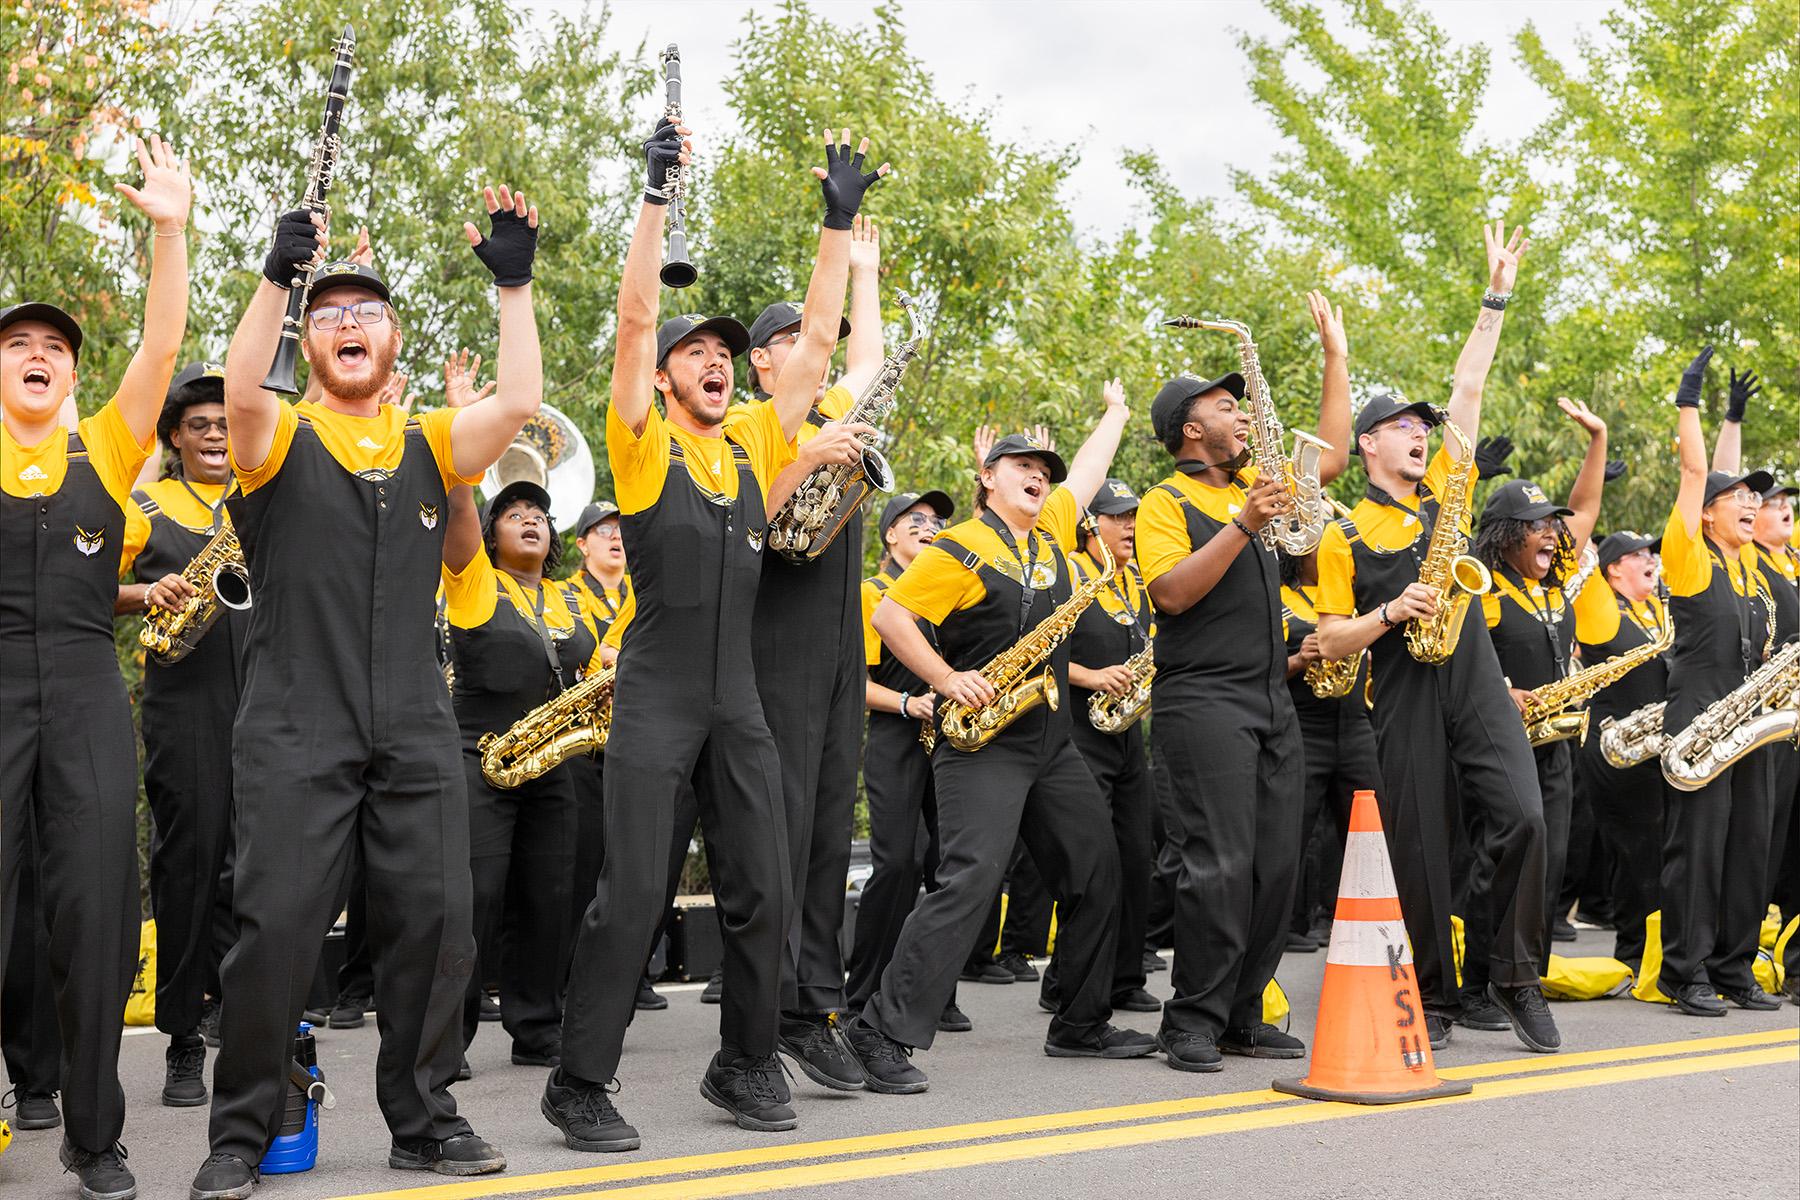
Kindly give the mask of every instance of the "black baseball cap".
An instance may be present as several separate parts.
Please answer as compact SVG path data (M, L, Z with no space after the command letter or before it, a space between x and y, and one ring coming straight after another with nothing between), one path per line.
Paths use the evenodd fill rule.
M307 306L309 311L321 293L333 287L344 286L356 286L373 292L385 302L392 304L390 289L379 273L369 266L345 260L326 262L314 271Z
M991 467L1003 457L1025 455L1034 455L1043 459L1048 468L1050 483L1057 484L1066 479L1068 472L1063 459L1052 450L1025 434L1012 434L999 439L992 448L983 463L983 467Z
M173 378L157 423L158 438L167 443L176 424L187 407L195 403L223 401L224 368L221 364L199 361L186 365Z
M1626 530L1609 534L1600 542L1597 552L1597 565L1602 569L1630 554L1645 549L1660 550L1661 538Z
M921 503L928 505L940 519L947 521L955 512L955 504L951 497L941 490L930 490L920 493L906 492L893 495L884 506L880 516L878 531L882 536L906 512Z
M1360 437L1384 422L1404 412L1412 411L1417 413L1433 426L1441 424L1445 418L1443 411L1428 402L1414 402L1397 392L1383 392L1370 397L1356 416L1350 450L1352 454L1360 454Z
M1774 485L1774 479L1768 471L1758 470L1736 475L1721 470L1708 473L1702 506L1709 505L1721 494L1731 490L1741 484L1760 496L1768 492Z
M1151 408L1152 429L1159 441L1165 441L1175 428L1174 424L1184 415L1187 402L1199 395L1218 387L1224 388L1241 402L1246 392L1246 381L1241 373L1231 372L1208 381L1190 373L1184 373L1165 382L1152 401Z
M53 304L45 302L26 302L10 306L0 311L0 330L24 321L38 321L51 325L69 341L72 357L78 361L83 339L83 334L80 325L68 312Z
M603 520L620 515L620 510L617 505L609 501L595 501L587 505L582 511L573 531L577 538L585 536L588 531Z
M1769 501L1783 495L1800 495L1800 486L1792 484L1782 484L1777 481L1772 483L1770 487L1763 492L1763 500Z
M1117 515L1134 511L1140 506L1140 498L1123 480L1108 477L1101 485L1088 507L1094 515Z
M543 487L528 480L518 480L503 487L488 504L486 512L487 521L492 522L515 501L524 500L538 507L548 517L550 513L551 497Z
M750 336L741 323L728 316L708 317L702 314L684 314L665 321L658 329L656 367L660 369L672 349L680 342L695 333L711 330L723 339L734 358L744 355L750 345Z
M764 347L776 334L801 323L804 309L800 302L784 300L767 305L749 327L748 348ZM838 340L848 337L852 327L846 317L840 317Z
M1538 485L1530 481L1514 479L1496 487L1488 497L1480 517L1481 525L1494 520L1509 519L1523 521L1533 521L1552 516L1568 517L1573 515L1573 509L1558 504L1548 497Z

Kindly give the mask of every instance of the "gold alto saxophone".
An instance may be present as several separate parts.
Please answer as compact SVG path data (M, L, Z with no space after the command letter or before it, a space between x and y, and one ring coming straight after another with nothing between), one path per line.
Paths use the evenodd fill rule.
M1302 675L1316 696L1321 699L1334 699L1346 697L1351 693L1363 657L1360 653L1337 659L1320 659L1307 666Z
M1108 583L1117 565L1102 539L1096 539L1102 559L1101 570L1018 641L985 664L979 672L997 691L996 699L975 710L948 699L937 706L937 722L925 722L919 738L929 752L935 749L939 730L958 751L978 752L1014 721L1042 704L1055 711L1061 704L1053 667L1046 662L1056 648L1070 635L1080 614Z
M1088 709L1090 723L1097 732L1112 734L1121 733L1131 728L1151 710L1151 686L1156 670L1153 659L1153 642L1148 643L1123 663L1131 673L1130 688L1122 695L1117 696L1104 692L1096 692L1090 697Z
M1781 741L1796 742L1800 725L1800 640L1788 644L1754 671L1740 685L1702 711L1684 730L1672 736L1661 754L1663 774L1671 786L1683 791L1696 791L1717 779L1727 768L1756 749Z
M139 636L140 645L162 665L172 665L191 653L227 608L241 612L252 604L251 582L237 536L227 516L221 527L185 567L181 575L197 593L177 612L156 608L147 610Z
M590 675L524 715L502 734L486 733L478 742L484 778L496 787L511 788L541 776L576 754L601 752L607 744L611 728L615 667L608 666Z
M1621 718L1606 718L1602 723L1600 738L1601 753L1608 764L1617 769L1623 770L1660 756L1669 741L1663 729L1663 715L1667 701L1657 701L1641 707Z
M1544 687L1533 689L1534 698L1527 701L1522 716L1530 744L1534 747L1574 737L1584 744L1588 731L1590 712L1574 708L1642 665L1661 655L1674 643L1673 623L1666 623L1655 639L1643 645L1569 675Z
M1465 553L1467 540L1460 528L1470 509L1475 479L1471 467L1475 450L1469 440L1441 409L1437 411L1447 438L1453 437L1461 449L1455 458L1445 496L1440 498L1439 510L1425 557L1417 579L1435 592L1438 604L1430 616L1410 619L1405 633L1408 649L1416 660L1436 666L1449 660L1457 647L1469 603L1474 597L1488 592L1493 584L1486 564Z
M768 545L790 561L805 563L822 555L873 489L888 493L894 490L894 474L885 457L875 448L872 437L866 437L859 462L826 464L809 473L769 521L767 529ZM911 336L887 355L876 374L840 421L878 425L892 412L901 379L918 350L923 335L918 309L912 297L901 291L896 297L911 319Z
M1273 407L1259 361L1258 350L1247 326L1238 322L1181 316L1164 321L1165 326L1226 332L1236 336L1251 418L1251 438L1259 476L1282 480L1291 500L1288 511L1267 522L1258 533L1263 544L1271 550L1278 548L1294 556L1304 555L1316 549L1331 513L1318 475L1321 453L1332 448L1330 444L1308 433L1293 431L1294 445L1291 460L1284 453L1285 431Z

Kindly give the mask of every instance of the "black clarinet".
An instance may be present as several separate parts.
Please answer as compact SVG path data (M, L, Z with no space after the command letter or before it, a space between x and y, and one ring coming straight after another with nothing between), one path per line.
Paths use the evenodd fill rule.
M688 257L684 202L688 171L678 163L667 168L665 187L669 195L669 233L666 258L660 272L661 284L673 288L687 288L697 280L697 271ZM671 43L661 55L665 78L665 119L676 124L681 122L681 77L678 46Z
M325 199L334 179L341 143L338 130L349 89L355 43L353 28L346 26L340 39L334 44L334 63L326 101L325 113L308 174L308 182L300 207L325 215L328 221L330 209ZM291 282L280 338L271 366L261 386L267 390L290 395L298 393L296 378L306 307L313 280L312 268L303 268Z

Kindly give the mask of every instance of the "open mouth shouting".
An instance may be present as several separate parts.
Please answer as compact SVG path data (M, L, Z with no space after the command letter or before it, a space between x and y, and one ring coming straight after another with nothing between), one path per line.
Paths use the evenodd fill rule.
M355 369L369 360L367 345L358 334L352 333L340 340L335 352L335 357L339 366L349 369Z
M52 382L52 375L48 367L34 364L26 367L21 378L22 388L28 395L48 395Z
M228 459L227 448L223 445L211 445L200 448L197 452L197 456L201 463L209 467L223 469L227 464Z
M723 370L718 368L710 368L702 374L700 385L702 392L711 403L723 403L729 387L729 378Z

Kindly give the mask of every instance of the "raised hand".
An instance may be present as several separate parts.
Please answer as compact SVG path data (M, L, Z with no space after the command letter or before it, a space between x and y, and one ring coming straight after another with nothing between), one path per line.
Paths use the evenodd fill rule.
M851 230L865 192L892 169L886 161L872 173L864 174L862 169L870 141L864 137L852 155L850 144L851 131L846 127L835 138L831 129L824 130L826 166L812 168L815 177L820 180L826 211L823 224L826 229Z
M327 250L327 224L322 214L303 208L287 212L277 219L270 245L263 266L263 276L280 289L290 289L300 271L323 264Z
M994 427L984 424L977 427L972 436L972 445L975 457L975 466L978 474L985 466L987 457L997 439Z
M1684 370L1675 398L1676 407L1699 407L1706 370L1714 352L1713 345L1706 345Z
M410 412L412 400L408 392L409 375L403 372L395 371L389 378L378 398L378 405L392 405L404 412Z
M1342 306L1333 307L1321 291L1308 291L1307 298L1309 312L1315 324L1323 351L1328 356L1347 356L1347 343Z
M539 225L536 205L528 205L524 192L512 192L503 183L497 191L492 186L484 188L483 197L490 218L491 234L483 238L473 223L465 222L464 231L476 255L494 276L496 286L502 288L523 286L531 282Z
M173 236L185 231L192 202L193 182L188 163L176 156L172 146L153 133L147 143L141 138L133 138L133 148L143 174L143 186L135 187L122 183L115 185L115 190L151 220L158 235Z
M365 225L358 229L356 244L348 257L348 261L363 266L373 268L374 256L368 229Z
M1513 290L1520 261L1529 247L1529 241L1524 235L1523 227L1515 227L1509 240L1506 234L1504 219L1496 219L1491 229L1484 222L1483 231L1489 274L1489 290L1497 294L1505 295Z
M1481 438L1477 444L1474 456L1478 479L1488 479L1512 472L1505 462L1514 450L1514 442L1504 434Z
M667 205L672 198L668 183L668 171L672 166L688 166L692 156L691 130L664 117L642 145L646 160L645 202L657 205Z
M1048 450L1054 451L1056 447L1054 434L1048 425L1039 424L1026 431L1028 435L1041 446Z
M1750 400L1761 391L1759 379L1754 372L1747 371L1740 377L1733 367L1730 373L1730 387L1724 416L1725 420L1739 423L1743 421Z
M1101 393L1103 402L1108 411L1115 409L1128 412L1126 394L1121 378L1115 377L1103 385Z
M1607 460L1603 473L1603 483L1610 484L1627 474L1628 466L1626 460Z
M870 272L878 271L880 264L880 252L879 233L876 223L872 219L859 214L853 220L849 264L851 272L865 271Z
M483 400L495 390L497 382L492 380L476 386L482 359L479 354L474 355L472 362L469 349L465 348L447 356L443 365L444 386L446 406L450 408L460 408Z
M1590 439L1607 429L1605 422L1584 403L1564 397L1559 397L1556 402L1561 411L1586 431Z

